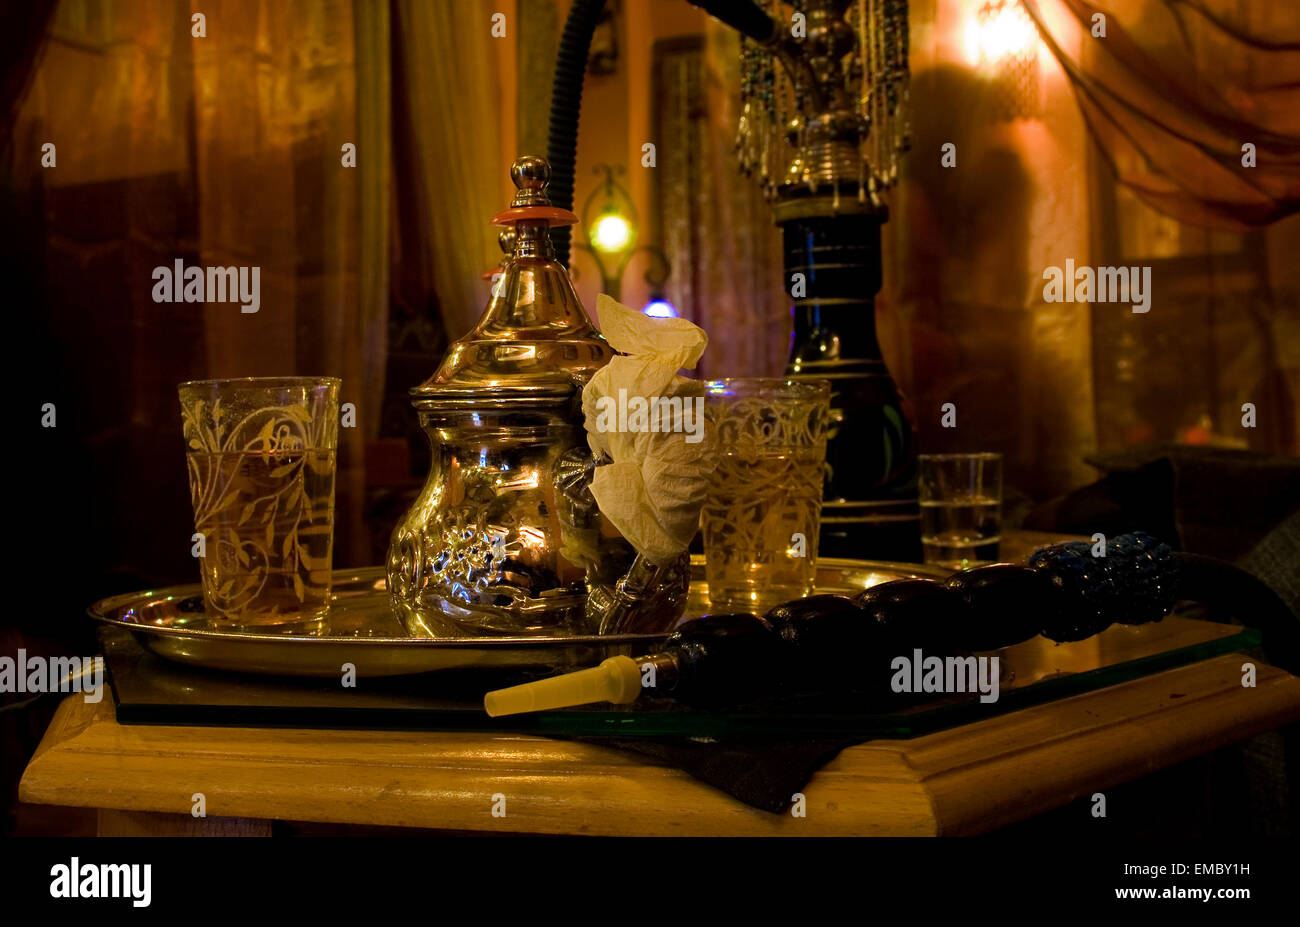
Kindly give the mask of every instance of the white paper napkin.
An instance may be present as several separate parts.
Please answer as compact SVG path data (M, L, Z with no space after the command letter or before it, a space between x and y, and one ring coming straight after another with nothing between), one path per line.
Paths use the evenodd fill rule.
M583 407L589 445L596 456L606 455L614 462L596 467L590 489L602 512L637 551L655 564L666 564L686 550L697 528L709 468L710 444L703 418L703 383L677 374L679 368L694 369L708 342L703 330L686 320L650 318L602 294L597 297L598 325L609 344L621 353L593 375L583 391Z

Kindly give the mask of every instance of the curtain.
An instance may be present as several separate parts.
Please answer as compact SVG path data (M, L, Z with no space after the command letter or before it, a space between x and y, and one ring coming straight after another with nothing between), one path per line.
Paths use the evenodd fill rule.
M919 450L926 453L992 451L1005 455L1005 520L1013 527L1027 509L1027 500L1048 498L1096 478L1083 458L1096 449L1089 306L1043 302L1041 270L1070 256L1089 262L1089 204L1086 130L1072 98L1055 68L1025 85L1031 116L1010 117L1002 78L973 65L963 46L981 5L967 0L940 0L911 6L912 149L901 161L899 185L885 197L891 214L883 229L883 287L876 301L878 332L885 361L912 406ZM953 403L957 427L944 427L943 408ZM955 167L947 167L939 156L948 144L956 154Z
M205 307L204 341L211 375L253 377L287 369L342 377L341 402L356 404L356 427L340 429L340 461L336 503L341 529L336 538L342 563L368 552L355 539L362 520L365 439L377 437L381 420L384 344L387 326L387 246L388 100L383 77L387 59L387 25L383 5L335 0L328 2L266 3L255 0L204 0L191 6L209 17L208 37L192 42L199 260L204 266L260 265L263 310L249 316L218 304ZM344 144L355 145L355 168L344 165ZM358 61L358 39L369 57Z
M1068 76L1089 128L1119 181L1156 210L1190 224L1237 230L1262 225L1300 210L1300 18L1293 3L1244 3L1227 0L1022 0L1048 47ZM1253 146L1254 167L1243 166L1244 144ZM1105 37L1092 35L1104 23Z
M6 63L0 78L0 104L3 108L4 119L0 124L0 151L6 154L5 163L8 163L9 144L17 107L28 87L45 41L47 27L57 5L57 0L32 0L26 3L7 5L0 12L0 60Z
M1103 168L1094 173L1093 251L1097 265L1149 265L1158 301L1149 316L1093 310L1093 354L1098 446L1103 450L1153 443L1211 444L1284 454L1300 451L1300 341L1300 274L1293 259L1300 242L1300 53L1300 6L1230 0L1022 0L1071 87ZM1251 428L1242 425L1247 403L1259 417Z
M498 230L490 224L491 217L506 208L513 193L502 134L503 84L500 76L514 58L516 17L507 12L505 37L492 38L491 7L452 0L393 0L395 73L400 190L399 272L409 292L435 293L448 335L456 339L476 323L486 303L487 290L480 276L499 263ZM432 373L439 359L431 356L425 376Z
M189 507L175 387L184 379L281 374L342 376L342 401L356 404L356 427L341 429L336 511L336 564L365 559L361 526L365 439L379 432L387 309L389 126L387 9L381 4L347 1L274 3L240 0L107 2L62 0L49 28L47 48L15 119L12 184L31 221L10 238L30 244L37 266L25 269L31 295L42 308L37 327L45 358L31 379L32 402L55 402L61 422L51 439L59 449L35 485L48 487L50 530L78 529L109 541L94 552L95 566L154 581L191 578ZM186 266L259 266L262 304L254 314L232 303L155 303L152 270L182 260ZM58 508L69 486L98 501L94 507ZM45 143L56 145L57 166L41 165ZM343 166L343 145L356 145L356 167ZM200 12L206 35L193 35Z
M739 81L739 41L734 31L710 20L705 41L665 40L656 48L654 70L656 108L653 117L658 159L655 175L661 241L672 270L664 289L681 314L711 333L710 344L696 372L701 377L781 375L790 347L791 317L788 297L783 287L780 233L773 223L771 210L754 181L741 175L733 153Z

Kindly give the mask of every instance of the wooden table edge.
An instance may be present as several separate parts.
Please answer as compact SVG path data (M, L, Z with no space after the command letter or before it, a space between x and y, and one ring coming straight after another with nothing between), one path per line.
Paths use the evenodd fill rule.
M20 799L27 802L190 816L198 792L213 818L298 821L516 833L665 836L678 835L952 835L981 833L1300 719L1300 679L1261 663L1254 688L1241 686L1243 655L1232 654L911 740L876 740L848 748L816 774L805 788L805 816L758 811L673 768L592 744L534 736L117 725L111 704L90 705L75 695L63 701L20 782Z

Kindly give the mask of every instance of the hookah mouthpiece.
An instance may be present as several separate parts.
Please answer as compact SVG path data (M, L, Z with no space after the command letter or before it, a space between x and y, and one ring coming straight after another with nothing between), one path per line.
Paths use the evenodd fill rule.
M615 656L594 667L487 693L484 700L485 710L492 717L546 710L605 701L617 704L632 703L641 692L641 672L635 660L625 656Z

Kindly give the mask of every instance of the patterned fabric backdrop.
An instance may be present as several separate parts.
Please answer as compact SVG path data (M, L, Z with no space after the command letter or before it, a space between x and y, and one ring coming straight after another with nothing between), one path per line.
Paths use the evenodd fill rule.
M710 343L698 371L701 377L778 375L782 372L788 354L791 325L789 301L783 289L779 232L773 224L770 209L753 183L739 174L732 151L736 111L734 97L738 83L739 45L734 33L715 25L706 40L693 38L661 41L655 51L655 137L659 139L657 172L660 237L672 268L666 294L682 314L710 334Z

